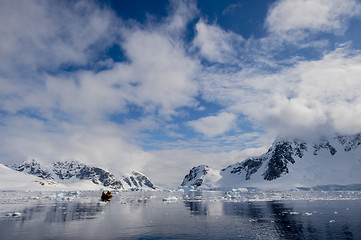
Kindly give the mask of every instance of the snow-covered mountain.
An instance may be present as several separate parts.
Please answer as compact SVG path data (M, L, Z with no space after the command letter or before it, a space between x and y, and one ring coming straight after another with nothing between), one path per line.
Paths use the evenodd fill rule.
M324 137L317 141L304 141L295 139L277 138L266 153L257 157L251 157L243 161L232 164L221 170L215 170L203 165L191 169L189 174L185 176L181 186L197 186L203 188L216 188L221 189L228 188L255 187L265 189L285 189L299 187L309 187L334 184L342 185L357 184L361 183L361 134L350 136L335 136L326 138Z
M66 188L66 186L55 181L50 179L46 179L42 178L16 171L0 163L0 190L56 190L61 190Z
M37 176L39 178L57 181L66 185L85 187L86 183L93 189L97 187L101 188L105 187L113 189L156 189L156 187L150 180L150 179L140 172L134 171L127 176L123 176L123 179L118 179L110 172L101 168L87 165L76 161L55 162L52 166L42 167L36 159L33 159L32 161L24 163L18 166L12 167L17 171Z
M217 183L217 181L221 178L218 170L212 169L205 165L199 165L201 166L194 167L191 169L189 173L185 176L181 186L188 187L192 186L197 187L201 187L207 189L214 188L214 187Z
M209 169L209 167L205 165L201 165L197 167L193 167L190 171L184 178L183 182L182 182L181 186L197 186L197 187L202 185L205 177L208 173Z

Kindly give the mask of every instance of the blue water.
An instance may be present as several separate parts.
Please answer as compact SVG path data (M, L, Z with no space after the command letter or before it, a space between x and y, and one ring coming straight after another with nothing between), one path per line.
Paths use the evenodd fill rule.
M222 192L122 192L115 194L111 202L100 202L98 192L85 192L76 196L64 194L58 195L39 195L34 198L30 196L35 193L17 193L16 198L8 194L0 196L1 203L0 214L0 239L155 239L329 239L361 239L361 193L356 192L270 193L236 193L226 194Z

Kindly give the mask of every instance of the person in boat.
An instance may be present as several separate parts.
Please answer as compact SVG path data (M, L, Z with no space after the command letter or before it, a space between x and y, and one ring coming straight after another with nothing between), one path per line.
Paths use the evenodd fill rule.
M108 190L106 194L104 191L102 193L101 200L106 201L110 201L111 196L112 198L112 193L109 191Z

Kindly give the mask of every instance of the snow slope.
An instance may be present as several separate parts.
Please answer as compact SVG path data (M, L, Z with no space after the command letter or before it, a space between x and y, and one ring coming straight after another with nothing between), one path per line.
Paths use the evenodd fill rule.
M27 190L31 191L42 190L60 190L67 189L67 186L56 182L52 180L48 180L44 179L31 175L20 172L15 171L7 167L0 163L0 190Z
M212 170L213 176L208 176L210 167L199 166L192 169L182 182L182 186L197 186L203 188L211 188L226 189L248 187L254 187L264 189L286 189L304 187L311 187L323 185L340 185L361 184L361 134L351 136L340 136L336 135L328 138L322 138L317 141L308 142L295 139L278 138L275 141L267 153L257 157L252 157L236 163L218 171L220 176L218 180L214 182L214 172L218 170ZM210 177L212 184L204 185Z

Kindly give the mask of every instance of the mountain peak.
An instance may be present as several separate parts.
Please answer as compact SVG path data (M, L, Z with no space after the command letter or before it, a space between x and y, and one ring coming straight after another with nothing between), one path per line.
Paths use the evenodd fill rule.
M209 167L205 165L199 165L201 166L194 167L191 169L189 173L185 176L181 186L201 186L204 180L205 174L206 176L209 170Z
M14 166L14 169L18 171L37 176L44 179L54 180L54 179L51 174L48 170L44 169L40 166L40 162L35 158L34 158L30 161L26 161L22 163L22 164L18 166Z

